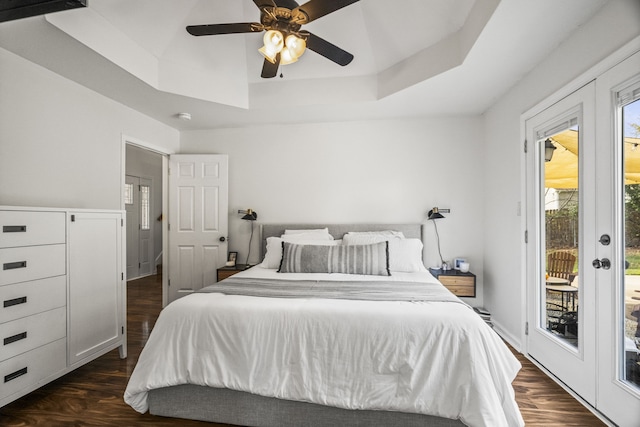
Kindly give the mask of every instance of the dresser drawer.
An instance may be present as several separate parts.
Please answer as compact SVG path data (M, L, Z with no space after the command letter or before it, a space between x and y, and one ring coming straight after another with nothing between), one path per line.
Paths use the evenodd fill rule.
M34 281L2 286L0 286L0 324L13 320L66 305L66 276L63 275Z
M66 339L60 339L31 351L1 362L0 363L0 403L4 399L27 388L39 385L44 385L48 378L62 371L66 368Z
M0 360L5 360L43 345L66 336L66 307L61 307L56 309L48 311L31 316L0 324Z
M66 239L66 216L64 212L26 211L0 211L0 248L49 244L65 243Z
M66 244L58 244L56 245L35 246L0 249L0 286L15 283L62 275L66 273Z

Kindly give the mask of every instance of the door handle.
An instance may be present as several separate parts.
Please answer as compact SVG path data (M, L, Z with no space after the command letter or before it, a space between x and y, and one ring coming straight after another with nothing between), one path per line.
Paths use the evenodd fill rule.
M602 268L602 269L606 270L610 269L611 265L611 263L609 259L605 258L601 259L597 259L593 260L592 264L594 268L598 269Z
M223 236L222 235L219 239L220 242L225 242L226 240L227 239Z

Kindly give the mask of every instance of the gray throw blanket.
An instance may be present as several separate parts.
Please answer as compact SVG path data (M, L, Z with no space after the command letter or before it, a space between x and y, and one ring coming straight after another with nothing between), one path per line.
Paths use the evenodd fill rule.
M440 284L436 283L393 281L331 281L309 280L286 280L240 277L230 277L215 284L203 288L198 292L262 297L283 298L314 298L360 300L381 301L428 301L455 302L467 305Z

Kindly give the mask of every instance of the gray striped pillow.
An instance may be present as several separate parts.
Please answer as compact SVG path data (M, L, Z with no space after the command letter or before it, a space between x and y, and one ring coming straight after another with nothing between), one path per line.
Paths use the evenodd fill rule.
M339 273L390 276L389 261L388 240L378 243L366 245L338 245L334 246L304 245L287 242L282 242L283 248L283 254L278 272L285 273Z

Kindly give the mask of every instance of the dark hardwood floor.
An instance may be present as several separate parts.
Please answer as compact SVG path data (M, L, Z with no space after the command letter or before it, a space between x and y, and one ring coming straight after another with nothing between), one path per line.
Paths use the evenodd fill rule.
M25 426L176 426L187 427L221 425L187 420L172 419L139 414L125 404L122 397L126 384L159 313L161 306L161 288L160 275L128 282L128 359L120 360L117 349L0 409L0 425L8 427ZM514 382L517 401L527 426L600 426L605 425L523 356L514 352L524 367Z

